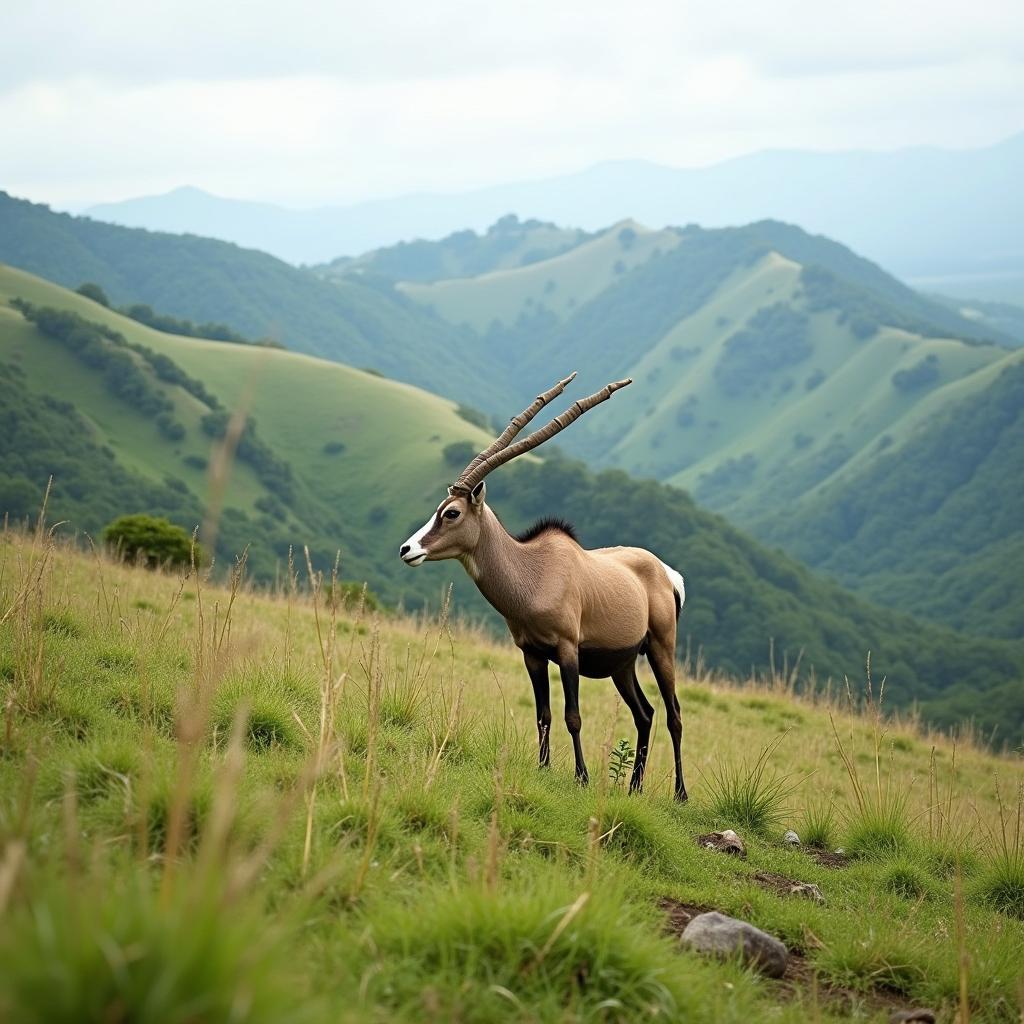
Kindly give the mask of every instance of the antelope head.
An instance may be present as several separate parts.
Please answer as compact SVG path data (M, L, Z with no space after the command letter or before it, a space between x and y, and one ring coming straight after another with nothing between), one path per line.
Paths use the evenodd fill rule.
M400 555L405 564L416 567L429 560L471 557L479 539L486 492L485 478L492 470L537 447L565 428L590 409L611 397L614 392L631 383L630 378L609 384L594 394L577 402L546 425L513 444L513 440L543 407L563 392L576 376L574 372L534 400L530 406L510 421L509 425L491 445L476 456L449 487L447 495L427 522L400 547Z

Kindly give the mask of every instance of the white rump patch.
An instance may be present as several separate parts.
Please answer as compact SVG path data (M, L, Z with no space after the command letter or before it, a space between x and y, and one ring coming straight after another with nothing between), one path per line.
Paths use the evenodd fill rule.
M662 561L663 567L675 593L678 595L680 607L681 609L685 601L685 592L684 577L678 572Z

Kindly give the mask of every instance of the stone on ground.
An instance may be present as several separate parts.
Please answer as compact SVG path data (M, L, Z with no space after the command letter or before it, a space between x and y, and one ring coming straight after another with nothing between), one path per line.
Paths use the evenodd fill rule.
M780 940L746 922L713 911L701 914L692 919L683 932L682 942L702 953L727 958L738 954L742 961L770 977L780 977L785 973L788 957L787 948Z

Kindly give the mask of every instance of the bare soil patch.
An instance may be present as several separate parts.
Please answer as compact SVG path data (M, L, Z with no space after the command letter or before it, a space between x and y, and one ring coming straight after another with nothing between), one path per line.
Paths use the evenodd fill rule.
M847 866L850 862L850 858L844 854L823 850L806 847L804 851L820 865L829 868L842 868Z

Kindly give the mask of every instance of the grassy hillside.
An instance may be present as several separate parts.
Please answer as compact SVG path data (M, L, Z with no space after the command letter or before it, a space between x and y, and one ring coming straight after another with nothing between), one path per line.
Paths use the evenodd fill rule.
M867 719L765 688L730 689L708 679L680 679L691 802L671 802L670 751L663 729L656 730L644 795L630 797L609 776L610 749L634 733L610 684L589 683L580 696L592 783L585 791L573 784L566 737L555 732L552 769L537 772L532 697L515 651L435 623L373 618L312 600L307 584L282 596L227 590L86 558L52 544L0 533L0 695L6 708L0 742L0 913L0 1017L26 1022L83 1021L567 1021L887 1021L895 1011L929 1005L940 1017L1009 1024L1021 1014L1024 862L1013 824L1024 780L1019 763L901 725L882 732ZM739 916L783 939L791 963L780 981L688 951L678 940L686 921L708 908ZM697 837L723 827L737 830L747 845L745 860L708 850ZM824 903L788 894L791 881L815 884ZM805 844L794 850L781 840L784 829L797 828ZM749 774L762 750L769 750L764 777Z
M467 456L444 451L455 442L483 447L489 436L462 418L450 403L401 384L294 353L163 335L74 293L10 269L0 272L0 298L19 295L39 305L64 308L116 329L125 339L166 357L219 400L224 409L246 408L255 424L255 437L275 461L238 459L224 494L219 553L225 562L248 544L251 570L259 579L272 580L284 571L289 549L309 545L318 564L327 564L340 547L344 577L367 581L388 603L437 604L448 581L454 581L456 609L502 627L454 562L411 571L396 558L397 547L426 517ZM577 523L586 546L633 544L649 547L686 574L689 582L685 640L693 656L733 674L768 670L773 642L780 662L804 652L801 671L823 680L857 676L870 649L880 675L888 675L893 705L919 701L934 721L953 722L966 716L959 703L954 714L943 704L947 689L959 685L973 691L979 724L1000 726L1008 739L1024 726L1024 706L1012 685L1024 674L1024 653L1019 644L973 640L868 606L703 511L681 492L614 471L596 475L551 453L545 461L510 466L489 480L493 505L514 530L544 515L562 515ZM48 475L58 476L51 514L93 534L117 515L137 511L160 511L190 530L202 520L208 501L207 467L214 441L203 427L209 410L189 391L153 379L150 364L139 360L139 371L172 405L173 437L123 396L111 393L108 378L5 305L0 316L0 360L5 372L5 405L12 423L0 441L5 470L1 505L16 516L32 515ZM77 454L71 457L64 446L67 434L74 435Z
M970 394L955 386L939 390L940 405L890 442L878 458L859 460L838 479L810 492L786 515L767 518L761 530L804 558L853 584L880 603L946 621L971 632L1006 637L1020 636L1024 586L1014 567L1021 565L1024 548L1019 511L1024 499L1024 359L1003 360L985 372L985 385Z
M390 280L422 283L453 278L473 277L494 271L514 269L560 255L585 242L591 237L585 232L535 220L520 221L513 213L500 219L481 235L469 230L455 232L438 241L415 240L372 251L358 257L343 257L315 268L318 275L333 281L349 275L381 276Z
M87 281L99 284L115 304L146 303L165 313L199 322L224 321L251 338L268 337L296 350L362 367L369 367L453 397L480 396L480 405L494 397L486 380L479 381L461 355L467 341L460 333L388 287L379 289L352 276L333 285L268 255L211 239L131 229L58 213L0 192L0 261L74 289Z
M372 571L392 600L405 591L414 596L417 584L392 553L405 535L406 519L431 503L440 482L452 475L443 458L444 445L466 438L483 444L489 436L459 417L452 403L405 385L361 371L290 352L177 337L159 333L85 298L11 268L0 268L0 362L18 368L18 393L70 402L89 429L75 432L103 464L114 463L149 488L171 489L179 495L177 504L157 503L189 529L199 522L207 497L207 466L213 442L199 422L208 410L180 388L164 388L175 405L175 417L185 428L185 437L169 442L150 418L111 396L100 375L74 359L59 343L35 330L7 302L12 296L63 309L112 327L132 341L169 356L232 409L245 407L255 422L258 435L292 467L296 480L295 499L285 504L245 462L235 462L225 496L224 554L250 544L258 575L271 578L287 558L289 544L308 544L324 559L340 547L345 550L345 575L365 577ZM74 487L58 473L56 498L63 514L74 512L75 526L94 531L126 508L123 496L100 503L89 490L104 490L105 473L94 473L83 468ZM36 507L48 472L36 443L29 447L10 434L0 443L34 463L33 496L21 491L19 515ZM52 465L63 467L64 430L53 435ZM418 601L439 589L419 584Z
M429 283L401 283L398 290L418 303L429 307L450 322L465 324L479 332L485 332L492 326L509 328L522 320L548 316L560 321L603 291L619 276L644 263L657 253L675 248L680 237L672 230L651 231L633 222L622 222L565 252L512 269L499 269L469 278L457 278Z
M478 358L486 357L520 402L554 366L579 368L584 391L628 374L637 382L621 399L565 437L564 446L592 462L673 483L763 539L839 574L845 583L893 606L985 633L1020 637L1024 611L1009 552L1024 542L1020 524L992 530L984 510L994 497L978 467L985 461L993 478L1013 479L1018 459L1010 434L999 448L962 448L956 486L965 496L955 507L972 513L953 530L939 531L925 521L935 507L901 505L918 526L888 529L892 516L863 497L857 527L864 541L845 552L832 549L837 528L846 544L852 494L871 495L876 473L896 481L908 438L946 430L938 417L954 402L984 417L989 389L1002 372L1022 364L1021 349L986 342L1007 340L992 318L921 296L840 245L785 225L767 222L736 230L675 230L676 245L664 245L665 232L649 234L648 254L616 275L587 264L588 254L615 248L614 230L555 258L478 277L399 286L450 320L476 329ZM945 467L921 456L913 473L941 480ZM944 545L923 541L945 532ZM941 445L927 448L933 459L941 458Z

